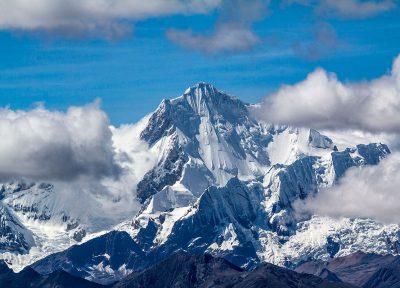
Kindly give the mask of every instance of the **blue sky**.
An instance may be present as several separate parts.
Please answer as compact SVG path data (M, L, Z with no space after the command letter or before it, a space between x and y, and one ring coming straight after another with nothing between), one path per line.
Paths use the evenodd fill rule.
M2 27L0 34L0 106L9 106L14 109L28 109L34 107L35 103L42 102L50 109L64 110L71 105L81 105L101 98L102 107L108 114L113 124L132 123L154 110L163 98L172 98L179 95L188 87L200 81L210 82L218 88L249 102L256 102L282 85L295 83L303 79L318 66L337 74L339 79L345 82L372 79L389 72L394 58L400 53L400 9L396 7L372 15L352 17L320 15L312 4L306 5L295 4L285 5L274 2L269 6L266 14L247 24L258 38L258 42L245 50L207 53L175 43L166 37L166 31L172 28L185 31L190 28L195 35L211 35L220 21L222 12L217 9L203 14L158 16L129 22L134 31L120 39L107 40L100 37L67 37L54 31L45 33L41 30Z

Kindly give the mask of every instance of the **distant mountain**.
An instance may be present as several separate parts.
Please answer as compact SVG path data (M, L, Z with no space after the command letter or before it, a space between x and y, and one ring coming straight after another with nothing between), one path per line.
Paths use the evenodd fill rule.
M369 254L361 252L358 252L347 256L340 257L326 261L318 261L318 260L306 262L297 267L295 271L303 273L307 273L316 275L322 278L328 278L333 279L332 275L338 279L348 283L364 288L400 288L400 256Z

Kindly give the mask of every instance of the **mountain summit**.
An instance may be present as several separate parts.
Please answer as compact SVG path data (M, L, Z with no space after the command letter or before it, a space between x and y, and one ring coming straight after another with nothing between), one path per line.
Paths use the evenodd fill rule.
M139 213L130 220L122 223L115 228L120 232L111 232L37 262L33 267L39 271L50 273L61 268L75 275L106 283L114 282L132 271L143 269L164 260L179 251L185 251L189 254L207 253L217 257L221 257L244 269L252 269L266 262L288 267L294 267L306 259L325 259L349 254L358 250L379 253L396 253L394 244L399 242L400 229L396 226L386 226L367 219L334 219L317 215L298 215L294 207L294 202L311 197L323 189L336 184L350 168L377 164L391 152L386 145L377 143L360 143L355 146L346 141L346 135L341 135L340 142L315 130L265 123L254 118L249 111L250 105L219 91L210 84L200 83L188 89L180 96L171 100L163 100L155 111L141 122L140 138L157 158L154 165L137 184L136 190L141 206ZM76 257L84 252L90 256L83 260ZM6 206L16 213L19 206ZM70 227L74 233L78 226L71 222ZM5 204L15 192L5 195ZM131 250L124 243L130 243Z
M219 115L224 119L235 122L239 122L247 113L247 110L245 104L235 97L230 96L217 90L213 85L202 82L194 86L187 89L182 96L188 103L195 113L201 116L215 117Z
M221 92L211 85L202 83L190 88L181 96L172 100L163 100L159 107L151 116L146 127L141 134L141 138L157 151L159 158L158 165L146 175L142 182L138 186L138 195L142 202L168 185L171 189L179 178L185 189L185 203L192 202L210 185L223 185L231 178L237 176L249 177L260 176L264 173L264 167L269 161L265 149L265 145L271 138L267 131L269 128L252 119L245 104L238 99ZM180 206L176 203L171 203L171 207Z

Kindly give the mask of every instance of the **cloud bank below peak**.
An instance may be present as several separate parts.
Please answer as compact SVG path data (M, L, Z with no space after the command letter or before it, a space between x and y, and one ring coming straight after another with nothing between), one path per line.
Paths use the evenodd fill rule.
M308 127L317 129L338 130L359 130L374 133L389 133L400 134L400 55L394 60L391 73L373 80L354 83L344 83L337 79L336 75L319 68L308 75L306 79L296 84L283 86L276 93L267 96L259 106L254 109L254 115L259 119L274 123L285 124L301 127Z

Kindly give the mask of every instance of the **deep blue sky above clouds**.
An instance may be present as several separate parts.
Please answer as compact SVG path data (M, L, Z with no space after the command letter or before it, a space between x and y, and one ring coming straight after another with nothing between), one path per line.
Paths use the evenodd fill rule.
M30 109L38 102L44 102L47 108L63 110L72 105L81 105L101 98L102 107L108 114L113 124L134 122L155 109L162 98L172 98L179 95L188 87L200 81L210 82L219 88L250 102L256 102L282 85L295 83L303 79L318 66L335 73L343 82L373 79L389 72L394 58L400 53L400 9L397 1L363 1L347 0L358 5L368 2L382 2L391 4L383 9L373 7L364 13L349 10L359 6L347 6L339 12L330 6L321 12L320 2L306 1L272 1L260 15L251 11L237 17L231 17L232 9L215 8L203 13L172 13L159 16L129 19L123 24L133 28L133 32L116 38L96 34L89 37L82 31L77 35L65 33L53 27L34 29L17 24L0 26L0 107L9 106L14 109ZM235 49L221 48L216 38L225 36L227 32L224 27L251 31ZM0 8L8 7L5 0L0 0ZM232 1L241 4L254 2L250 1ZM244 45L247 38L250 44ZM233 40L232 45L238 44Z

